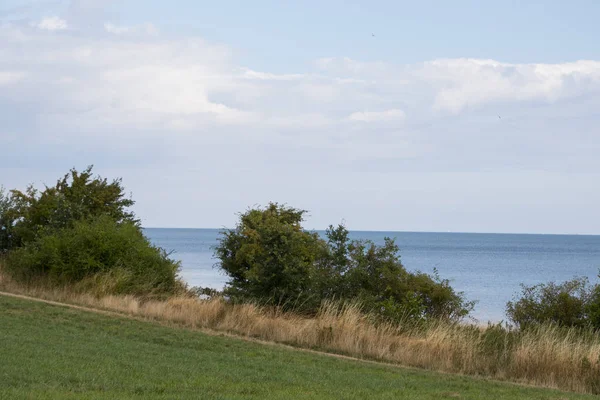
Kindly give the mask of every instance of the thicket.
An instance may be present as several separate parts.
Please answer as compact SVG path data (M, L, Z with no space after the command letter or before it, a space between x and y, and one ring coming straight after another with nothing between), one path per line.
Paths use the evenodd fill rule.
M0 252L5 260L5 268L12 277L23 282L42 280L59 284L73 284L98 293L124 293L148 296L162 296L176 293L183 287L176 277L180 265L169 258L165 251L152 245L143 234L139 221L129 209L135 202L127 197L120 179L111 181L92 174L92 166L81 172L73 169L53 186L47 186L41 191L30 186L25 190L0 191Z
M521 293L512 301L507 304L507 315L512 322L519 327L524 329L546 323L550 323L565 327L587 328L600 329L600 284L591 285L586 278L576 278L569 281L558 283L552 282L530 286L523 285Z
M473 305L451 287L448 280L441 279L436 275L408 272L401 262L398 248L393 239L387 238L382 246L367 240L350 240L347 229L341 225L336 227L330 226L324 240L315 232L310 232L302 227L304 211L271 202L267 207L250 209L241 215L235 228L223 230L215 252L219 267L231 278L224 292L234 300L243 301L249 300L313 313L317 311L323 300L358 301L365 311L376 314L388 320L420 320L432 318L459 320L472 310Z

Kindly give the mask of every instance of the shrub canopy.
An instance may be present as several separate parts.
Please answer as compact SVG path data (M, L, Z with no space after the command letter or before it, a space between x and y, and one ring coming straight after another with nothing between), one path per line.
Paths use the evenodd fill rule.
M179 264L169 259L165 251L152 245L135 224L129 221L118 224L108 214L92 219L78 220L73 225L50 232L9 253L7 265L13 276L22 280L36 279L40 277L47 277L52 283L67 284L77 283L98 294L108 294L163 295L176 292L181 286L176 278Z
M459 319L467 315L473 307L473 303L465 301L462 294L454 291L447 280L421 273L409 273L400 262L398 247L392 239L386 238L384 244L380 246L368 240L349 240L349 231L343 226L329 227L323 239L318 233L305 230L301 225L305 211L270 202L267 207L250 209L241 215L235 229L224 229L214 252L219 261L218 265L230 278L225 292L235 299L252 300L315 312L324 299L359 300L367 310L391 319L440 317L451 319Z
M220 267L231 277L228 294L239 297L267 300L271 303L279 303L300 300L307 300L307 296L311 290L311 278L313 266L324 249L323 244L316 233L310 233L302 229L301 224L304 211L271 204L265 209L253 209L241 215L236 229L223 231L220 244L216 249L216 254L220 261Z
M12 199L2 186L0 188L0 256L11 248L13 247L12 240L12 232L14 225L14 217L11 216L11 211L13 207L12 203Z
M577 278L561 283L552 282L530 286L522 285L522 292L512 301L507 303L507 315L512 322L519 327L524 328L545 323L553 323L561 326L572 327L592 327L600 330L600 285L591 285L586 278Z
M141 227L133 212L128 210L135 202L126 197L120 178L111 181L92 174L92 166L80 173L74 169L57 181L56 185L40 191L31 186L24 191L12 190L9 195L0 190L0 250L7 257L6 268L16 279L27 280L45 278L54 283L86 285L89 290L105 293L125 293L148 295L173 293L183 287L177 278L179 263L172 261L164 250L153 246L143 234Z
M95 218L105 214L118 223L127 221L138 224L134 214L126 209L133 205L134 201L126 197L120 178L111 182L98 176L93 176L91 165L81 173L74 169L57 181L56 185L51 187L46 186L42 192L30 185L25 191L11 190L10 206L4 213L3 225L4 230L10 233L7 248L18 247L36 239L40 235L50 230L64 228L70 226L76 221Z

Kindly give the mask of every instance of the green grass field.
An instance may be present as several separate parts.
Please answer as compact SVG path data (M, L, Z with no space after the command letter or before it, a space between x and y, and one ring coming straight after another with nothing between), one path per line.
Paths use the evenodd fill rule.
M592 399L597 397L579 395L470 378L400 368L342 359L274 346L264 345L226 337L218 337L178 328L165 327L158 324L108 316L30 301L0 296L0 399L291 399L440 399L447 398L470 399Z

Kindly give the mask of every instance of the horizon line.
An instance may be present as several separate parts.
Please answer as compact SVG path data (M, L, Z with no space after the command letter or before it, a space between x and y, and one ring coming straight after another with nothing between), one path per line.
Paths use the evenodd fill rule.
M408 230L406 231L382 230L352 229L348 229L349 232L384 233L416 233L453 234L472 234L501 235L538 235L561 236L600 236L600 233L542 233L528 232L524 233L512 232L479 232L457 231L414 231ZM177 230L175 229L196 230L216 230L231 229L226 227L218 228L208 228L186 227L168 227L146 226L142 226L143 229L170 229ZM328 228L322 229L316 229L305 229L309 231L324 231Z

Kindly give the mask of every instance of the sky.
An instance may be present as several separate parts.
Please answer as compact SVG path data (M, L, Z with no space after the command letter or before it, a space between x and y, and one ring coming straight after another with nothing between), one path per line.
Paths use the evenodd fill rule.
M147 227L217 228L234 225L238 212L273 201L308 210L305 227L316 230L342 222L351 230L530 233L600 234L600 48L599 1L339 1L250 1L50 0L30 1L0 0L0 184L8 189L50 185L70 169L94 164L94 171L106 178L120 178L136 203L134 210Z

